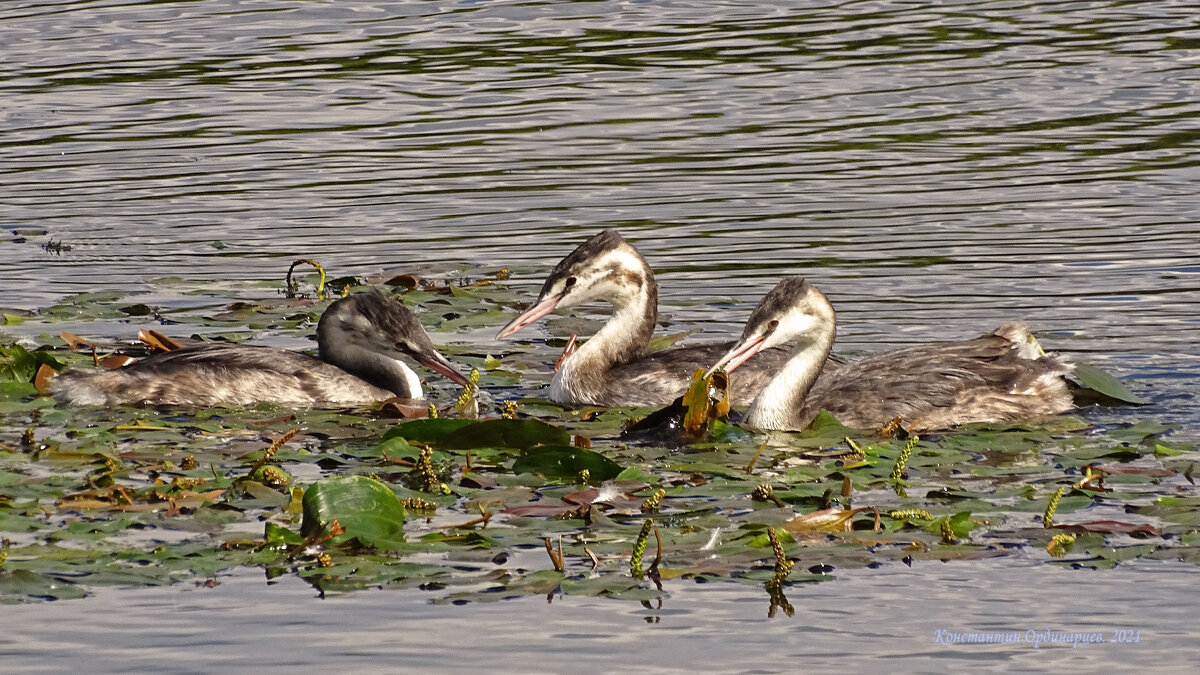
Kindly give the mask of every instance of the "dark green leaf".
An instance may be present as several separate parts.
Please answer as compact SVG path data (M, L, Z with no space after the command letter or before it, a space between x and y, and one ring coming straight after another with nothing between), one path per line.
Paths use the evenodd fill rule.
M448 449L500 448L514 448L525 449L540 445L564 445L570 443L570 434L552 425L533 419L497 419L483 421L463 427L450 433L435 443L438 447Z
M374 546L390 541L402 540L405 511L393 491L381 482L364 476L346 476L322 479L306 489L303 500L303 518L301 532L303 536L309 537L322 533L335 519L346 531L333 540L338 543L355 538L363 545Z
M551 478L560 478L573 479L583 470L588 470L593 480L609 480L615 478L621 473L622 469L617 463L598 453L591 450L565 445L551 446L540 446L523 451L520 457L515 461L512 469L514 473L535 473Z
M385 441L395 438L402 438L410 442L435 443L451 433L463 427L476 423L475 420L460 418L437 418L412 420L396 426L384 433L381 440Z

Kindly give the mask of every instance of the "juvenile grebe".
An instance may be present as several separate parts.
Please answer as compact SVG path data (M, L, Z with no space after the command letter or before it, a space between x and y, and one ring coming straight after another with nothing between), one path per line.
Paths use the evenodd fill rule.
M796 276L783 279L759 304L750 317L740 341L713 365L732 370L762 349L795 341L798 345L788 362L757 396L744 417L746 425L761 429L799 430L805 428L819 411L827 410L846 425L857 428L879 428L898 416L907 431L935 430L971 422L996 422L1058 414L1074 407L1064 378L1072 368L1063 356L1042 353L1021 322L1008 323L990 334L966 341L938 343L877 354L839 367L834 375L816 380L834 341L836 329L835 311L823 293Z
M613 314L603 327L563 363L551 381L549 398L557 402L606 406L650 406L667 404L684 392L695 369L709 366L732 342L684 347L646 352L657 321L657 285L651 268L635 248L624 240L615 230L607 229L590 238L557 264L546 279L535 304L499 331L498 338L505 338L552 312L593 300L604 300L613 304ZM770 350L756 357L730 381L733 401L747 404L788 357L786 350Z
M404 355L463 386L468 382L433 344L410 308L376 290L348 296L328 306L316 327L320 359L302 353L263 346L208 344L157 354L114 370L70 370L51 380L51 392L59 399L70 403L99 405L134 404L193 406L248 406L265 400L295 406L358 405L395 397L420 398L424 395L418 375L397 357Z

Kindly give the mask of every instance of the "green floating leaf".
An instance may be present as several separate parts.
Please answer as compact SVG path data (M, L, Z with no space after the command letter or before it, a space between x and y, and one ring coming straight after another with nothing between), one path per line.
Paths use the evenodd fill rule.
M929 532L939 535L942 531L943 522L948 522L950 529L955 537L961 539L966 538L969 534L977 525L973 518L971 512L956 512L946 519L939 519L931 521L927 523L914 523Z
M1175 427L1148 420L1143 420L1124 428L1111 430L1108 434L1110 438L1125 442L1131 445L1148 445L1163 433L1173 430Z
M442 439L451 433L476 422L475 420L460 418L437 418L412 420L396 426L384 433L381 440L386 441L396 438L402 438L410 442L429 443L434 443Z
M1146 404L1150 401L1137 395L1113 376L1087 363L1075 362L1073 370L1074 377L1086 388L1099 393L1109 398L1133 404Z
M853 430L843 424L827 411L821 410L805 429L795 434L790 435L789 443L798 447L828 447L840 443L847 435L857 435Z
M659 483L661 478L639 467L632 466L622 470L620 474L614 478L618 480L635 480L647 483L653 485Z
M87 594L85 589L75 584L62 581L51 576L25 570L19 570L0 572L0 598L13 598L28 597L49 599L49 600L82 598Z
M290 529L275 523L267 522L265 526L264 540L269 545L298 545L303 543L303 538Z
M496 419L479 422L465 426L447 435L434 443L440 448L450 449L503 448L527 449L540 445L566 445L570 443L570 434L563 430L541 421L532 419Z
M317 535L335 520L346 530L332 541L339 543L353 539L366 546L381 548L392 548L391 544L403 541L403 525L405 518L405 510L392 490L379 481L363 476L345 476L319 480L306 490L303 499L303 518L301 532L305 538Z
M567 445L544 445L525 450L514 463L512 469L514 473L535 473L551 478L563 478L574 479L582 470L587 470L593 480L610 480L621 474L623 468L612 460L594 451Z
M37 394L37 389L32 383L26 382L10 382L0 381L0 400L9 401L16 401Z
M13 344L6 346L0 346L0 380L6 381L27 382L32 381L38 365L33 355L21 345Z

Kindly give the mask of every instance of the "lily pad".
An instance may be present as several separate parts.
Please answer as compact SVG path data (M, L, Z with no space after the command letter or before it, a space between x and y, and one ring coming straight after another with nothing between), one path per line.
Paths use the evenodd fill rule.
M544 445L524 450L511 467L514 473L536 473L549 478L575 478L584 470L588 471L592 479L602 481L616 478L622 471L622 467L612 460L592 450L565 445Z
M402 438L408 442L433 443L439 441L451 433L474 423L473 420L461 418L438 418L434 419L419 419L406 422L396 426L384 433L381 440L386 441L396 438Z
M438 447L446 449L505 448L527 449L539 445L564 445L570 443L570 434L552 425L538 420L528 419L498 419L479 422L464 426L433 442Z
M1076 362L1073 369L1073 376L1086 388L1099 393L1112 399L1133 404L1149 404L1149 400L1137 395L1124 384L1108 373L1086 363Z
M336 520L345 531L332 539L338 543L354 539L366 546L389 548L389 544L403 540L403 526L406 514L394 492L381 482L364 476L346 476L323 479L310 486L304 493L301 534L306 537L320 536Z

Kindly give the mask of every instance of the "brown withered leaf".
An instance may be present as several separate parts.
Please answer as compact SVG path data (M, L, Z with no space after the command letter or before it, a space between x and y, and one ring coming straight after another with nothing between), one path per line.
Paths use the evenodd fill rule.
M126 512L154 512L164 510L176 510L180 508L192 508L200 506L207 501L213 501L220 497L225 491L224 489L216 489L205 492L183 491L170 495L169 501L161 501L145 503L112 505L110 510Z
M422 399L411 399L395 397L383 401L380 411L383 417L410 419L429 417L429 402Z
M401 287L407 290L414 290L423 279L413 274L401 274L390 278L383 283L386 285L396 287Z
M873 507L865 507L854 509L841 509L835 507L816 511L802 515L784 523L782 527L793 534L848 532L852 530L852 519L855 514L866 511L871 511L875 513L875 530L880 528L880 518L878 510Z
M152 329L145 330L139 330L138 339L149 346L154 350L159 351L173 351L182 348L176 341Z
M34 384L39 395L47 395L50 393L49 388L50 382L58 375L58 371L47 364L42 363L39 367L35 375Z
M98 366L108 369L115 369L123 367L136 361L135 357L119 354L115 354L106 357L98 361Z
M64 340L70 349L91 349L93 345L89 342L78 336L63 330L60 334L60 338Z

